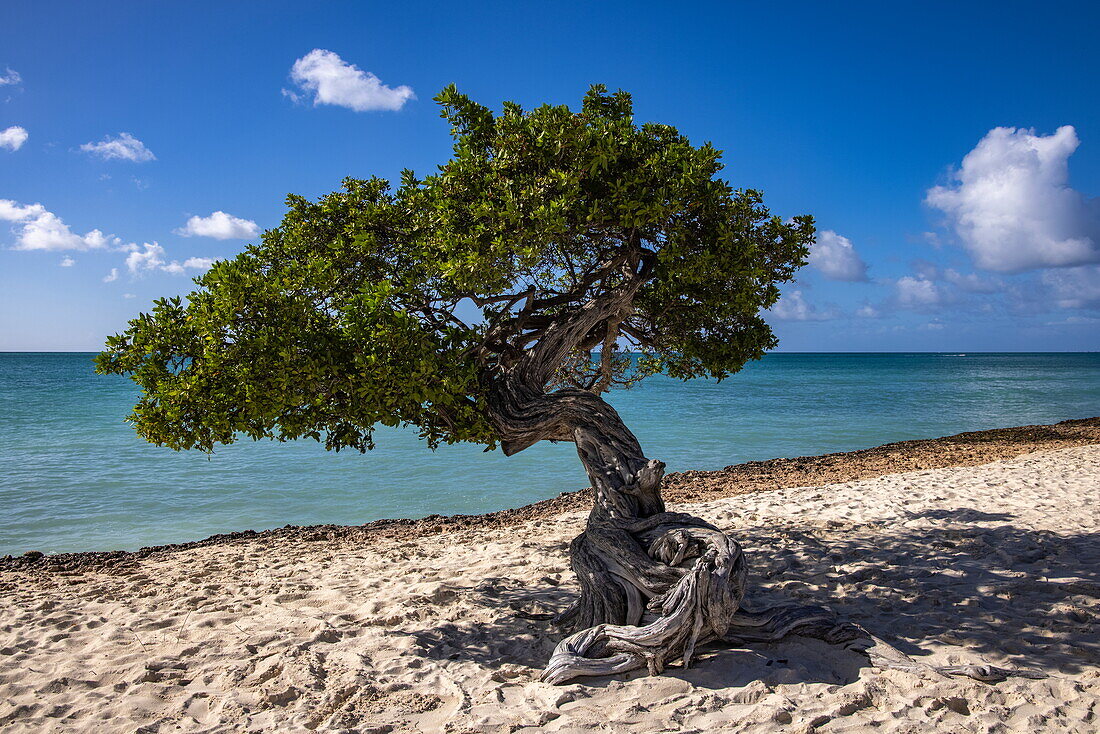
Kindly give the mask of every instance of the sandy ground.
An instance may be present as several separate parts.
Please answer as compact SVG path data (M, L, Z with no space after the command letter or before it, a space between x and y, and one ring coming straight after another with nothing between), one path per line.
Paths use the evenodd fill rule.
M576 594L564 551L584 520L580 512L527 521L509 528L479 527L405 538L311 534L261 536L146 555L95 570L43 564L0 566L0 729L17 732L332 731L365 732L627 731L664 732L896 732L1097 731L1100 726L1100 444L1038 452L978 466L927 469L816 487L782 488L680 506L734 534L750 553L752 602L803 601L829 606L914 657L935 664L988 663L1045 670L1046 680L1014 678L993 685L929 672L875 671L861 655L802 637L746 649L709 648L692 669L551 687L536 679L556 640L544 623L524 620L512 610L558 610Z

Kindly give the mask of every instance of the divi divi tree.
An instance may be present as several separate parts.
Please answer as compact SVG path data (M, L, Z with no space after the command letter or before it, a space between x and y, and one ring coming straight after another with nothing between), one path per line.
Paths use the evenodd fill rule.
M720 152L707 143L697 147L667 124L635 124L630 95L592 86L579 111L548 105L529 111L507 102L498 116L450 86L435 98L453 129L454 155L423 180L406 170L396 188L381 178L344 180L342 190L313 201L290 195L284 221L234 259L215 263L187 298L162 299L109 341L97 360L99 372L129 374L144 390L130 418L139 435L160 446L208 451L241 438L316 439L330 449L369 450L376 425L415 427L429 445L473 441L513 455L543 440L573 442L595 491L586 530L571 543L571 563L581 587L578 599L554 619L566 632L543 676L553 682L644 667L655 673L677 659L688 665L698 644L727 635L744 593L746 566L739 546L710 523L666 509L661 496L662 462L645 457L641 445L602 394L660 372L675 378L725 378L777 344L760 311L776 303L779 288L803 263L815 233L811 216L772 216L756 190L735 189L720 176Z

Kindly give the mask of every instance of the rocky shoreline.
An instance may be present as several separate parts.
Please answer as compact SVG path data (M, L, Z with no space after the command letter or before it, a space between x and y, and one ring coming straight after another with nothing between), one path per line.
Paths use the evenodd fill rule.
M748 462L710 471L689 471L666 474L662 492L669 503L700 502L755 492L814 485L838 484L902 472L980 465L1031 453L1100 443L1100 417L1068 420L1048 425L1032 425L962 433L940 438L897 442L855 451ZM0 570L48 573L103 572L126 567L151 556L246 541L284 542L406 540L458 530L502 528L588 509L591 503L590 487L520 507L477 515L429 516L417 519L383 519L356 526L327 525L289 526L260 531L246 530L212 536L192 542L145 547L135 551L98 551L52 554L30 551L20 556L0 556Z

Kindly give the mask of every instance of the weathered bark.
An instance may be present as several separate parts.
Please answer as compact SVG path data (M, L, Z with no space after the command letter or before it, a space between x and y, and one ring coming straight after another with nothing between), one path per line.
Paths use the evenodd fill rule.
M546 395L519 380L497 381L491 400L491 414L503 437L504 452L511 454L544 439L573 441L594 489L595 501L584 532L571 543L571 565L582 587L579 599L555 621L572 634L559 644L542 678L556 684L579 676L612 674L646 666L654 675L676 659L689 666L697 645L724 636L744 593L746 567L740 547L716 528L690 515L666 512L660 492L664 464L645 458L638 441L611 406L594 393L581 390L560 390Z

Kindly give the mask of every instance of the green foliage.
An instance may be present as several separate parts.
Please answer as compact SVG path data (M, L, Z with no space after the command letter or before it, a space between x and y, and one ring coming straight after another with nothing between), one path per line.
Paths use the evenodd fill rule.
M96 361L99 372L130 374L144 393L130 418L141 435L159 445L207 450L241 436L285 440L311 436L331 448L370 449L374 425L413 425L430 443L468 441L493 445L496 439L487 411L489 385L554 325L574 317L588 302L642 279L625 307L583 336L559 367L556 383L600 390L663 370L676 377L726 376L776 344L759 311L777 300L778 286L803 264L814 230L810 216L785 222L767 211L758 192L735 190L718 177L720 153L708 144L696 147L669 125L634 124L630 95L593 86L578 113L564 106L543 106L527 113L512 102L497 116L449 86L436 97L456 139L452 159L422 181L406 170L396 190L382 179L344 180L344 188L315 202L291 195L283 222L234 259L216 263L186 299L162 299L109 341ZM639 360L588 358L599 344L641 351ZM455 311L463 300L480 305L484 321L466 324Z

